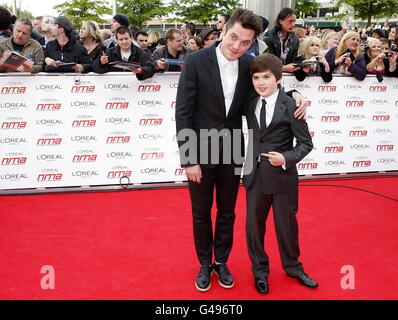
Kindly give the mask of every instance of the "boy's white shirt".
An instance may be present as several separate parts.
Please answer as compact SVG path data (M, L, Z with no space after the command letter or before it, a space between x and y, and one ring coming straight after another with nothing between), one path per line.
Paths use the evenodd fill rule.
M255 111L256 118L260 128L260 115L262 103L262 99L266 99L266 126L270 126L269 125L272 120L273 115L274 113L276 101L278 97L279 92L278 88L274 93L267 97L265 97L259 96Z
M259 127L261 127L260 122L260 115L262 103L262 100L265 99L266 101L266 109L265 107L266 113L266 126L268 127L272 120L275 108L276 103L279 93L279 89L277 89L274 93L267 97L259 96L258 100L256 105L255 114ZM282 167L285 171L286 169L286 160Z

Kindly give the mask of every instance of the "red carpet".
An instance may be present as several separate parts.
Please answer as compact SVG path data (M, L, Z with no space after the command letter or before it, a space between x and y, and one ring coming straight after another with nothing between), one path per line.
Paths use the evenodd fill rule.
M193 284L199 267L194 250L188 189L179 189L19 196L0 196L0 299L398 299L398 276L396 270L398 263L398 203L372 194L350 189L331 187L313 187L308 184L334 184L362 188L398 199L398 178L374 178L360 180L328 181L310 181L301 183L299 222L300 229L301 259L307 272L320 283L319 288L313 290L302 287L293 279L286 277L281 268L272 219L268 220L267 246L271 264L270 293L265 296L258 295L254 288L245 241L245 193L242 187L238 198L234 245L228 265L235 276L235 287L229 290L221 288L214 276L210 292L198 293ZM340 286L341 275L340 270L343 265L353 265L356 273L354 290L343 290ZM55 270L55 290L42 290L40 284L42 276L40 272L42 265L52 265Z

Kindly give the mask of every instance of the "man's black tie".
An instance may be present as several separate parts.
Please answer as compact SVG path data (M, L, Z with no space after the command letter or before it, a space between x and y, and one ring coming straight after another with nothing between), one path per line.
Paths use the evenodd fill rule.
M260 112L260 129L261 131L265 130L266 126L266 100L264 99L262 99L262 104Z

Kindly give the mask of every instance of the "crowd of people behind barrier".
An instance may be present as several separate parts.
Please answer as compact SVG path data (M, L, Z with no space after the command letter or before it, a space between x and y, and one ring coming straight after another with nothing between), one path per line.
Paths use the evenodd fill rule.
M109 29L103 29L94 21L83 21L78 34L74 29L72 22L65 17L38 16L33 22L28 19L15 17L5 7L0 7L0 59L7 53L14 52L26 58L29 63L25 63L16 70L8 65L0 65L0 72L14 72L18 71L34 73L41 72L75 72L82 73L95 72L100 74L112 71L126 71L135 73L140 81L151 77L158 72L182 70L186 56L196 51L209 46L222 39L229 16L225 14L219 14L216 27L206 27L197 33L195 24L191 22L183 23L179 29L169 29L162 38L158 31L139 29L131 26L128 16L120 13L114 16ZM380 82L384 76L398 76L396 64L398 53L398 43L397 28L388 24L365 28L352 27L345 23L339 32L331 29L320 30L314 27L300 28L296 27L296 12L290 8L283 8L277 17L275 27L268 29L269 21L262 16L263 32L253 43L247 54L255 56L265 52L273 54L282 60L284 72L293 73L298 81L302 81L308 76L321 76L324 82L330 82L336 73L352 76L359 80L363 80L367 74L375 74Z

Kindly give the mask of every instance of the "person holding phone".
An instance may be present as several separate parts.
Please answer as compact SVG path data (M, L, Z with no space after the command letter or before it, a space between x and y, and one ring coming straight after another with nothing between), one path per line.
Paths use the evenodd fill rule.
M345 34L342 38L340 42L338 47L330 49L327 53L325 57L329 64L330 70L334 73L338 73L352 76L361 81L366 77L366 73L365 60L363 55L360 51L360 38L357 32L350 31Z
M321 42L319 38L314 36L311 36L304 39L299 49L299 54L304 60L299 65L301 69L294 71L295 76L298 81L302 81L308 76L314 75L317 76L321 76L324 82L330 82L333 78L331 70L329 64L324 56L320 55Z

